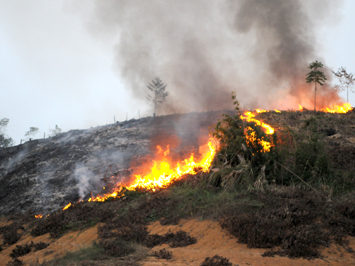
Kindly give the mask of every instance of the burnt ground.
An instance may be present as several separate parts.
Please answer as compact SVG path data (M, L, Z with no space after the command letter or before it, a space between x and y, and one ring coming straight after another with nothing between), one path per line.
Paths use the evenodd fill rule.
M115 182L129 176L132 170L146 160L156 151L156 145L161 145L164 149L168 143L171 149L177 156L193 152L198 155L198 146L208 138L209 126L213 125L218 119L220 112L210 112L208 113L196 113L143 118L138 120L132 120L84 130L73 130L51 138L34 140L9 148L0 148L0 215L23 212L30 210L34 213L48 214L63 207L70 202L76 202L81 197L90 196L91 190L94 195L99 193L109 177L116 176Z

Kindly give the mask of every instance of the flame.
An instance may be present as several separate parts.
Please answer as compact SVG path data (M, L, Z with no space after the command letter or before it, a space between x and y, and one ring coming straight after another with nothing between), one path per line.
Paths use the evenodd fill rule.
M35 215L35 218L43 218L43 215L41 214L37 214L39 215Z
M243 113L246 116L241 115L240 117L242 120L246 120L248 122L253 122L258 125L262 127L264 130L266 134L273 134L274 132L274 128L273 128L269 125L256 119L255 118L255 114L249 111L247 111Z
M322 112L331 113L346 113L352 110L354 108L352 108L350 103L343 103L343 105L332 105L328 108L329 107L323 108L321 110Z
M262 152L270 152L270 148L275 145L272 145L274 144L267 141L262 137L261 139L257 139L256 134L256 132L249 126L248 126L244 129L244 133L246 140L248 146L253 146L258 143L259 144L263 146ZM240 118L248 122L253 122L258 125L262 127L262 128L266 134L270 135L274 133L275 129L269 125L263 122L256 119L254 114L249 111L244 112L245 116L241 115ZM259 109L255 109L257 113L267 112L267 111Z
M63 209L64 210L68 209L72 204L70 203L66 205ZM73 204L73 206L74 206L74 205Z
M329 107L321 108L320 110L321 112L330 113L346 113L353 110L350 103L344 103L341 105L332 105ZM298 104L299 106L299 111L303 111L305 109L301 106L303 105Z
M207 145L208 149L203 155L200 160L196 160L193 153L189 158L182 161L174 163L167 156L171 153L168 145L166 151L163 152L160 146L157 146L158 154L163 153L164 157L158 161L154 161L148 172L144 174L138 174L134 175L131 182L127 183L122 183L116 184L116 189L114 192L90 198L88 201L97 201L102 202L110 198L124 197L123 188L130 191L140 190L143 189L147 191L155 191L159 189L168 187L173 181L180 179L183 175L190 174L195 174L199 171L208 172L216 152L216 139L210 138ZM71 205L69 203L63 210L67 209Z

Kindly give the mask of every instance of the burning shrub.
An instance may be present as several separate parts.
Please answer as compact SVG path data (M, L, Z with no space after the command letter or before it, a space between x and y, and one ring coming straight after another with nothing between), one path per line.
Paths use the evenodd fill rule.
M216 255L212 257L213 258L208 257L199 265L202 266L232 266L232 262L231 264L228 259L220 256L218 255Z
M159 250L159 252L154 252L153 255L154 256L160 259L164 259L169 260L172 258L172 252L169 251L164 248L164 249Z
M135 250L131 247L124 241L120 239L116 238L118 239L102 241L101 244L103 246L105 254L110 256L119 257L125 256L129 254L134 252Z
M276 136L272 130L266 134L258 124L263 124L260 122L256 123L256 120L250 112L245 112L251 116L244 117L239 114L239 103L235 99L235 94L232 94L232 98L236 107L237 114L233 115L223 114L224 118L216 124L213 136L218 139L220 145L220 149L215 159L215 170L209 179L210 183L215 186L229 187L233 188L236 184L249 186L254 184L258 179L260 172L266 180L270 175L273 181L280 168L275 161L280 159L276 148L277 142Z

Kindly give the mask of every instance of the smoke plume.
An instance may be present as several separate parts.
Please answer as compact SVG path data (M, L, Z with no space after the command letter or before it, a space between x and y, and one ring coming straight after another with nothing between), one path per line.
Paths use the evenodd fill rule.
M105 1L95 0L94 11L90 21L90 28L95 35L103 39L110 38L115 40L115 65L126 85L136 97L143 99L148 95L146 86L156 75L168 84L169 97L163 107L165 112L198 111L231 108L230 92L235 90L242 105L249 108L255 107L292 109L298 107L298 103L308 106L313 106L314 91L312 86L305 83L305 76L308 71L307 66L313 61L318 60L323 62L317 36L320 25L325 23L330 12L335 13L339 4L329 0L315 0L310 3L306 0L267 0L213 1L201 0L187 1L159 0L152 1L130 0L117 0ZM340 102L340 98L330 86L324 86L317 91L317 107ZM325 68L329 80L332 72Z

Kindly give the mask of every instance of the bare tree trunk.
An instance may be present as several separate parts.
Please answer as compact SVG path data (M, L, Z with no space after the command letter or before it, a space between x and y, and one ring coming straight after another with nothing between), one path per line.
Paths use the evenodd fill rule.
M347 103L349 103L348 96L348 84L347 87Z

